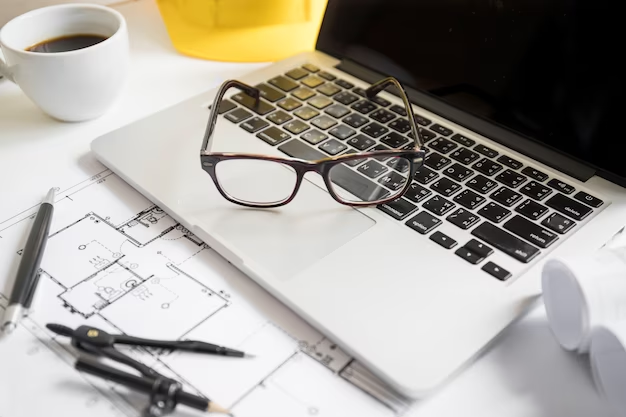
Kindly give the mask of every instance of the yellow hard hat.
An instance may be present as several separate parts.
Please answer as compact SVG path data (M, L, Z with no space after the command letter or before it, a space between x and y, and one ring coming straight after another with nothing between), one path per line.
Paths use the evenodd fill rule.
M177 50L186 55L213 60L240 62L266 62L279 60L300 52L314 49L317 37L326 6L327 0L156 0L170 37Z

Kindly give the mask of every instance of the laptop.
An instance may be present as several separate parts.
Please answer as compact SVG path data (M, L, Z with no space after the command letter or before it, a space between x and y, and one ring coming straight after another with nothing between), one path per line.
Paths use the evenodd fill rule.
M626 209L626 165L618 141L623 135L623 65L615 52L624 36L607 2L505 2L381 0L329 0L315 50L285 59L238 79L261 90L263 106L253 107L244 94L231 90L221 105L215 134L216 150L255 153L311 160L349 152L402 147L410 143L408 122L399 96L385 90L364 106L364 88L386 76L396 77L408 91L429 154L403 198L378 207L352 208L334 202L318 174L308 173L294 201L277 209L251 209L226 202L201 166L199 153L215 90L204 93L94 140L91 150L107 166L354 357L398 392L414 398L424 397L450 379L482 351L508 325L535 304L540 294L541 265L550 257L585 254L596 249L624 224ZM398 168L380 163L374 173L368 160L349 168L352 174L371 187L386 187L382 177ZM233 175L243 189L257 171L243 170ZM270 180L279 185L291 173L278 169Z

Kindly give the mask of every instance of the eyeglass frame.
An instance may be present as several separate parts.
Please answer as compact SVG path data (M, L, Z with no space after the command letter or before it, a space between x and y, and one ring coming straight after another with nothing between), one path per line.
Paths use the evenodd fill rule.
M214 99L211 109L200 152L201 167L212 179L219 193L227 200L235 204L252 208L273 208L286 205L294 199L307 172L315 172L322 176L328 192L334 200L341 204L353 207L364 207L388 203L401 197L408 191L415 173L424 162L425 152L422 148L424 143L423 137L415 122L415 118L409 98L398 80L393 77L387 77L373 84L365 90L365 97L371 101L377 94L391 85L396 86L404 105L413 136L414 145L413 149L394 149L359 152L328 157L312 161L295 158L286 158L260 154L217 152L211 152L215 127L219 113L219 108L226 93L230 88L237 88L254 99L257 107L261 99L260 90L237 80L226 80L220 87ZM375 157L396 157L406 159L409 163L409 170L406 183L401 191L388 197L374 202L362 201L346 201L336 194L330 176L331 169L336 165L348 161ZM291 195L282 201L266 203L253 203L236 199L228 194L219 183L216 171L217 164L223 160L247 159L262 160L283 164L292 168L296 175L296 181Z

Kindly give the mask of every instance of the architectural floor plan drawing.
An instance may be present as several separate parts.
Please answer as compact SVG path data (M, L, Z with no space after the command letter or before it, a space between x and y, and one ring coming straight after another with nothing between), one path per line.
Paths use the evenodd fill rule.
M254 358L237 359L133 348L128 350L134 357L183 382L189 390L206 396L228 408L238 417L281 417L336 416L389 417L400 415L407 409L407 403L363 376L367 373L331 342L241 273L195 236L109 171L105 170L71 187L59 187L54 220L41 269L42 273L33 311L10 338L0 339L0 375L8 371L12 378L0 378L0 417L27 417L39 415L137 416L148 398L78 372L72 368L76 353L66 340L58 339L45 328L46 323L54 322L72 327L87 324L112 332L162 339L199 339L254 353ZM32 207L8 219L0 219L0 314L4 308L25 240L38 207ZM46 402L31 401L29 384L46 397ZM176 415L201 415L180 406Z

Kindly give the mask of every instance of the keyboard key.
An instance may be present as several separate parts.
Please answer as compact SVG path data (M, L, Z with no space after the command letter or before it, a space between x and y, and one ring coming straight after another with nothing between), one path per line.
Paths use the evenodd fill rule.
M377 104L383 107L389 106L391 103L387 100L379 96L376 96L371 99L371 100Z
M357 170L370 178L375 178L388 171L388 168L374 160L369 160L361 165Z
M287 92L291 91L295 89L299 86L299 84L283 76L279 76L269 80L269 84L279 88L279 89L284 91Z
M271 87L266 84L260 84L255 87L259 89L261 97L271 102L275 102L286 97L285 94Z
M464 230L467 230L480 220L479 216L467 211L467 210L460 208L454 212L445 219L447 220L456 226Z
M551 189L544 185L536 182L532 181L520 188L520 192L536 200L540 201L552 193L552 189Z
M415 173L414 175L414 179L418 182L422 184L427 184L432 181L438 177L438 174L425 166L421 166Z
M494 222L494 223L498 223L502 221L511 215L511 211L506 209L498 204L490 202L488 204L481 208L478 212L480 215Z
M577 224L575 222L557 213L553 213L549 216L543 220L541 224L556 232L560 234L565 234Z
M231 98L235 101L252 111L260 115L264 115L269 113L276 109L275 107L262 100L257 100L248 95L244 93L239 93L232 96Z
M340 118L350 113L349 109L341 105L337 104L334 104L329 107L325 109L325 112L330 115L336 118Z
M418 129L422 138L423 142L425 143L435 138L437 136L434 132L418 127ZM412 138L413 138L412 132L411 132L407 135ZM454 147L450 149L451 151Z
M479 174L474 177L468 181L466 185L476 191L482 194L485 194L494 189L498 184L494 181Z
M301 80L301 83L308 87L313 88L317 87L325 82L325 81L318 77L313 75L310 75Z
M410 123L405 119L400 118L390 123L388 126L393 129L401 133L405 133L411 130Z
M437 138L428 144L429 148L436 150L443 154L447 153L458 147L458 145L451 141L443 138Z
M403 145L410 141L408 139L394 132L390 132L383 136L380 140L380 142L387 145L392 148L399 148Z
M379 178L378 183L379 183L393 191L397 191L401 189L406 185L407 181L406 177L403 176L394 171L389 171L383 176Z
M405 173L409 171L410 165L409 167L409 163L408 159L395 157L390 159L388 163L387 161L387 166L388 166L402 173Z
M465 247L461 247L455 251L456 256L457 255L471 264L475 265L476 264L480 263L484 258L472 252L466 248Z
M444 174L457 180L462 181L473 174L473 171L457 163L455 163L449 167L444 169L443 172Z
M310 127L306 124L298 120L292 120L294 121L290 121L283 125L283 127L291 133L295 135L297 135L309 129Z
M482 243L475 239L472 239L464 245L465 248L479 256L484 258L490 256L494 251L492 248Z
M436 152L431 152L425 158L424 163L428 166L434 169L438 170L450 164L452 160Z
M486 158L483 158L471 167L474 168L478 171L488 176L490 176L498 172L503 169L503 166Z
M540 171L529 166L526 166L521 172L526 175L536 180L537 181L541 182L545 181L548 177L548 175Z
M366 95L365 90L359 87L357 87L352 90L355 94L356 94L362 97L366 97Z
M429 190L414 182L412 182L409 188L405 194L404 197L412 201L417 203L428 197L433 192Z
M446 249L450 249L456 246L457 242L453 239L442 233L438 231L436 231L429 237L430 239Z
M533 220L537 220L538 219L548 212L548 208L532 200L527 199L514 210Z
M301 68L295 68L290 71L286 73L286 75L295 80L299 80L299 79L303 78L309 74L309 72Z
M524 263L528 263L540 253L539 249L510 234L488 222L484 222L480 225L472 230L472 234L482 240L500 250L506 254Z
M308 104L318 109L323 109L333 103L333 101L327 97L321 96L317 96L308 100Z
M543 228L528 220L518 215L517 215L503 225L505 229L537 246L541 248L546 248L555 242L559 238L556 234Z
M317 147L332 156L336 155L342 152L347 149L346 145L334 139L330 139L319 146Z
M457 161L468 165L478 159L480 155L466 148L460 148L451 153L449 156L453 159L457 160ZM428 146L432 147L432 143Z
M513 169L518 169L522 167L523 165L522 163L516 160L505 155L501 155L497 160L499 162Z
M383 124L388 122L396 118L396 115L395 115L387 110L381 108L370 114L369 116L373 119Z
M349 168L342 164L339 164L334 166L332 170L331 181L335 184L351 193L359 199L363 201L375 201L383 199L390 194L388 190L371 181Z
M354 85L346 81L341 79L337 79L335 82L335 84L339 85L341 87L346 89L350 89L354 87Z
M287 111L291 111L296 109L302 106L302 103L290 97L289 97L277 103L277 105Z
M319 115L320 113L316 110L307 106L308 107L303 107L295 111L294 114L295 115L304 120L309 120Z
M314 91L307 88L301 87L294 90L290 93L295 97L299 99L304 101L316 95Z
M570 194L574 192L575 188L572 186L556 179L552 179L546 184L549 186L566 194Z
M458 195L454 198L454 202L455 202L469 209L473 209L479 206L485 202L486 198L470 190L464 190Z
M371 149L370 151L384 151L389 150L391 149L381 144L378 144L378 145ZM379 156L379 157L376 158L379 160L384 161L390 158L391 157L384 157L384 158Z
M407 115L406 109L402 106L398 105L394 105L389 108L389 109L394 112L402 116L406 117Z
M321 70L316 66L312 64L308 63L301 66L305 69L310 72L315 73Z
M580 191L574 197L575 199L593 207L597 208L603 205L603 201L584 192Z
M328 138L328 135L315 129L313 129L302 134L301 136L304 140L313 145L314 145L318 144Z
M349 105L353 103L359 99L356 95L344 91L334 96L334 100L340 103L345 105Z
M454 141L465 146L470 147L474 146L476 142L475 141L464 136L460 134L455 134L450 138Z
M473 149L480 153L490 158L494 158L498 156L498 152L494 150L483 145L480 144L476 146Z
M340 88L332 84L327 83L317 88L317 91L325 95L330 97L339 92L342 91Z
M349 139L347 143L354 147L355 148L361 151L363 151L375 145L376 142L372 139L365 136L361 134L358 135Z
M438 124L432 124L434 125L430 126L430 129L442 135L443 136L448 136L452 134L453 133L452 130Z
M343 122L354 128L358 128L364 125L370 121L367 118L357 114L351 114L342 119Z
M487 262L481 269L486 272L498 279L502 281L506 281L508 279L512 276L510 272L502 268L496 264L492 262Z
M371 123L363 127L361 130L363 132L374 138L377 138L388 132L388 128L385 127L375 122L371 122Z
M441 220L424 211L422 211L412 218L408 220L405 224L414 230L424 235L428 233L441 224L442 222Z
M447 178L442 177L431 185L431 189L436 191L446 197L449 197L461 188L461 185Z
M218 108L218 114L222 114L232 110L237 107L233 102L223 99L225 100L222 100Z
M376 207L392 217L397 220L403 220L416 210L417 210L417 206L416 206L402 198L400 198L391 202L379 205Z
M251 113L241 108L237 108L237 109L232 111L224 116L225 118L234 123L238 123L251 117L252 115Z
M322 78L328 81L334 81L337 77L325 71L320 71L317 75Z
M591 208L576 201L559 193L558 193L545 202L548 206L573 219L579 221L584 219L592 212Z
M344 140L352 136L356 133L356 131L345 125L341 124L339 125L334 127L330 130L329 131L330 134L337 138L341 140Z
M270 125L269 124L269 123L265 121L265 120L258 117L254 117L250 119L249 119L241 124L240 127L249 132L252 133L256 132Z
M343 163L348 165L352 167L355 167L365 161L368 158L358 158L360 159L356 159L348 160L344 162ZM346 155L353 154L357 153L357 151L351 148L345 152L341 155Z
M327 156L315 149L310 147L301 141L296 139L294 139L279 146L278 149L286 154L291 157L310 161L322 159L327 157Z
M291 137L290 135L278 128L273 126L260 132L255 135L260 138L270 145L276 145L281 143L285 141Z
M334 119L325 115L323 115L311 121L311 125L312 124L322 130L325 130L336 125L338 122Z
M455 204L440 196L436 195L427 201L423 203L422 207L427 210L428 210L434 214L441 216L443 215L455 207Z
M267 115L267 120L268 120L278 125L282 124L292 119L293 119L293 117L287 113L281 110L279 110L272 113L268 116Z
M518 202L523 198L521 194L515 192L506 187L501 187L493 193L490 197L497 202L507 207L511 207Z
M507 169L496 177L497 180L510 187L515 188L526 181L528 178L509 169Z
M423 126L427 126L431 124L432 122L432 121L422 116L416 114L413 116L415 116L414 120L419 124Z
M360 100L351 106L353 109L363 114L367 114L367 113L371 112L377 108L377 106L369 101L365 100Z

